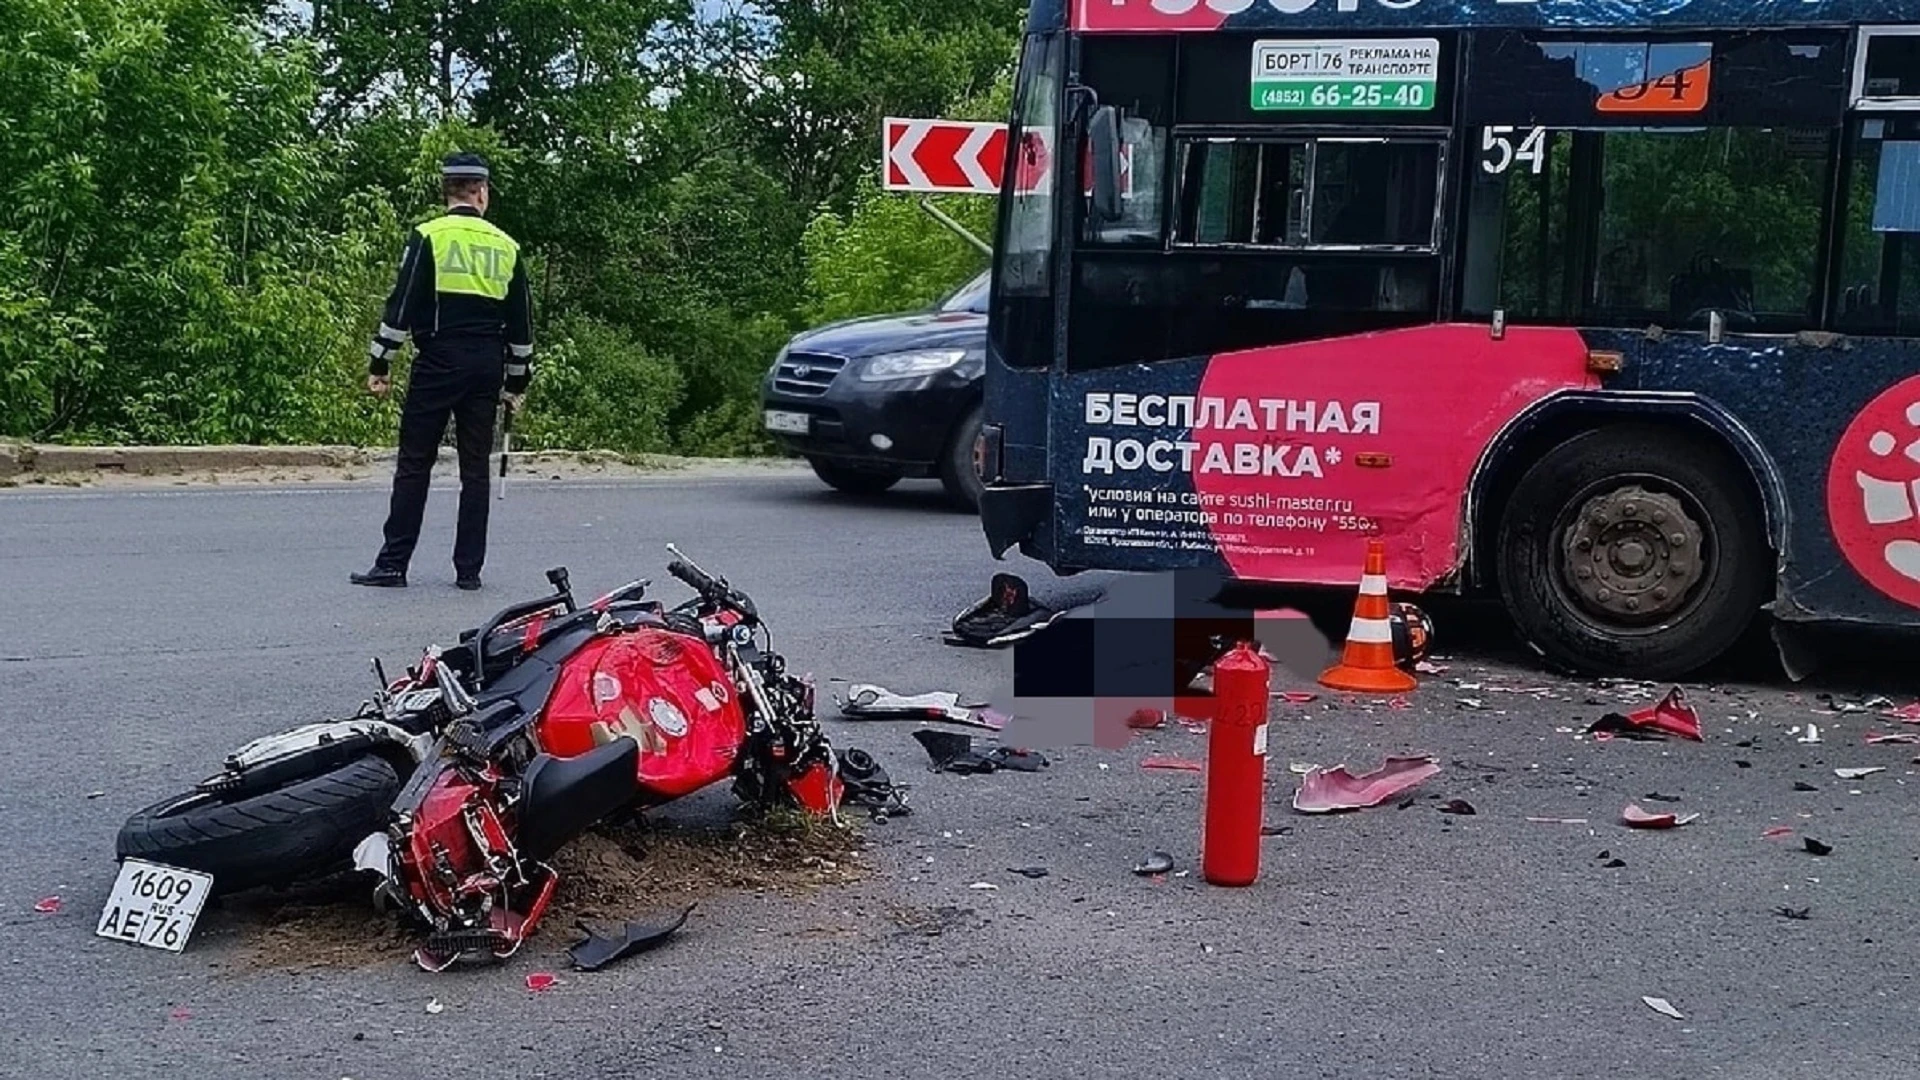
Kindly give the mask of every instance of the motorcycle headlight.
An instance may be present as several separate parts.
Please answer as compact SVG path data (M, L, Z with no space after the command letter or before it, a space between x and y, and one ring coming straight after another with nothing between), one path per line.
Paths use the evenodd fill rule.
M964 349L922 349L880 355L867 359L861 367L859 377L862 382L878 382L926 376L950 369L961 362L968 355Z

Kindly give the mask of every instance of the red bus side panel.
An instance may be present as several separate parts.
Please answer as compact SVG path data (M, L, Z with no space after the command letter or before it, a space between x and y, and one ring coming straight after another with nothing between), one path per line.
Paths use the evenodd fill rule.
M1553 392L1598 386L1587 370L1588 347L1577 330L1515 327L1495 341L1485 325L1443 325L1224 354L1199 364L1153 365L1069 375L1055 404L1055 434L1075 441L1055 447L1063 465L1079 460L1078 477L1056 476L1062 563L1152 571L1221 562L1241 579L1302 584L1350 584L1358 578L1368 537L1384 538L1393 588L1428 589L1458 567L1465 495L1475 464L1497 433L1523 410Z

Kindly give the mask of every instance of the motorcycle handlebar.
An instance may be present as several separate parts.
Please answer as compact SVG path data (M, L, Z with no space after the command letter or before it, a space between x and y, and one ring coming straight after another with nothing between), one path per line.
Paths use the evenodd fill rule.
M667 565L668 572L708 599L717 599L726 597L729 591L709 575L680 560L674 560Z
M684 559L675 559L667 565L668 572L692 588L707 602L731 608L751 621L758 621L757 609L750 599L724 582L713 577Z

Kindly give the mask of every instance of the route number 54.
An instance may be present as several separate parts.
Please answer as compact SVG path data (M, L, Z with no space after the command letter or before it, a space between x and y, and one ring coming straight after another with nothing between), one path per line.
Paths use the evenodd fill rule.
M1483 158L1481 165L1485 173L1497 175L1505 173L1517 163L1527 164L1530 172L1536 175L1542 173L1545 163L1545 129L1540 127L1528 128L1522 135L1514 126L1490 126L1483 130Z

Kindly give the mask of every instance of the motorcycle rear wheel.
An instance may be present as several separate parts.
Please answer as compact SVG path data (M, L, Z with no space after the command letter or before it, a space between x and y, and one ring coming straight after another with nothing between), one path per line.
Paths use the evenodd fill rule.
M224 895L264 886L282 886L351 866L352 849L368 835L383 830L402 781L391 764L370 754L326 772L293 780L274 790L231 801L223 794L197 791L175 796L134 813L121 828L115 845L118 859L134 858L210 874L214 880L212 895Z

